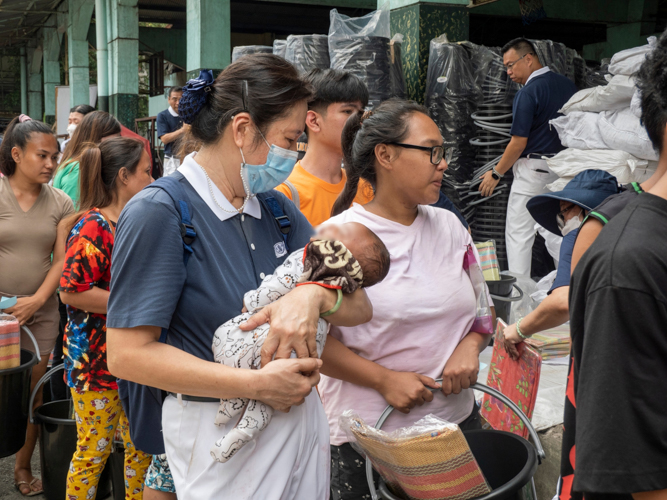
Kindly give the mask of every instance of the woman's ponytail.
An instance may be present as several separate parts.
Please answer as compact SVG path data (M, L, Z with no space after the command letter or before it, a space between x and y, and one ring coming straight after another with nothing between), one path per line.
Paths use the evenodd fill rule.
M99 146L92 143L88 143L79 157L79 193L78 212L67 221L67 226L71 229L80 218L82 214L94 208L103 208L114 202L117 186L116 181L122 168L127 170L129 174L134 174L145 150L142 142L136 139L123 137L105 139Z
M102 177L102 154L100 148L94 144L88 144L81 155L79 161L79 193L80 193L78 206L85 210L95 206L102 207L111 203L112 199L112 192L105 184Z
M348 118L342 132L342 146L343 158L347 180L343 190L336 200L332 208L331 216L337 215L350 207L356 195L360 176L354 160L354 144L357 133L361 129L363 112L359 111Z

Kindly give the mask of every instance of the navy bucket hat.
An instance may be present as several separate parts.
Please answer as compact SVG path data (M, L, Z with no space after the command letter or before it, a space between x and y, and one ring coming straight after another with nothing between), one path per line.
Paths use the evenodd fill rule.
M588 211L592 210L608 197L619 192L619 187L616 177L604 171L598 170L586 170L576 175L561 191L543 194L531 198L526 205L529 212L537 223L554 234L561 235L557 222L557 215L560 211L560 201L568 201Z

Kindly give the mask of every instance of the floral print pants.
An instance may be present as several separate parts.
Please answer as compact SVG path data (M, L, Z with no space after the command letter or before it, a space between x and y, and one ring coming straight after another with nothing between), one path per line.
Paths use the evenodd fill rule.
M95 499L99 479L112 449L113 440L117 429L124 445L125 499L130 500L142 500L144 477L153 457L135 449L130 437L128 420L122 408L117 390L93 391L78 392L71 388L77 431L77 447L73 455L67 477L66 488L66 500L91 500Z

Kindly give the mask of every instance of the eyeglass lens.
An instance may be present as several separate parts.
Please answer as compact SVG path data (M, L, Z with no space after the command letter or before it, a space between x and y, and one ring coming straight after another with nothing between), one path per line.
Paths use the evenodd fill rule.
M435 165L438 165L442 160L444 153L444 148L441 146L436 146L432 148L431 153L431 163Z

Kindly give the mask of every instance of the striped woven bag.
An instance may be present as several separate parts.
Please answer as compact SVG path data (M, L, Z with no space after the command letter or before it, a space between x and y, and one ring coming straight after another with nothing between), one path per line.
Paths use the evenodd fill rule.
M390 489L397 495L410 500L467 500L488 494L491 490L476 461L461 430L457 426L441 420L443 425L438 429L404 438L392 438L390 434L368 427L358 416L350 421L350 429L356 439L359 446L366 454L379 474L383 477Z

